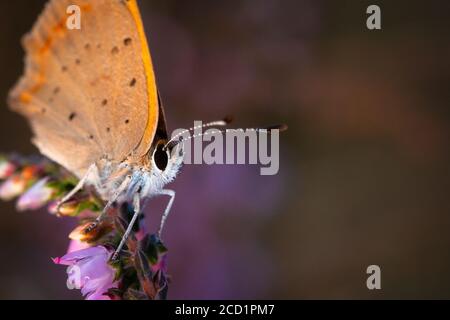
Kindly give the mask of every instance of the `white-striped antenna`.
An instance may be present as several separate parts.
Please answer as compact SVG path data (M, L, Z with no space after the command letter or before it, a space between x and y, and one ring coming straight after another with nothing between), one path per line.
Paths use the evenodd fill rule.
M232 121L232 117L227 117L222 120L214 121L201 125L195 126L180 132L173 137L164 145L163 150L166 150L169 145L175 146L177 144L183 140L183 135L187 133L189 133L195 130L213 127L227 126ZM197 135L193 135L196 136L200 136L198 133ZM177 139L179 140L177 143Z
M212 130L208 132L204 132L196 134L190 136L185 139L182 135L177 134L178 140L172 139L165 146L165 148L170 144L171 149L172 148L179 144L199 137L211 135L218 133L223 133L240 131L244 132L245 131L254 131L258 133L262 133L271 134L271 130L278 130L281 132L285 131L289 128L285 123L280 125L276 125L270 126L263 128L248 128L244 129L240 128L236 129L222 129ZM182 133L190 132L190 130L186 130Z

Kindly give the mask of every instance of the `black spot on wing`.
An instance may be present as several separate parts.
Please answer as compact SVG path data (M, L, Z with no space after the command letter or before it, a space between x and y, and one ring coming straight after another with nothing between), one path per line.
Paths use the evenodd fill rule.
M132 39L130 38L125 38L123 41L125 46L127 46L131 45L132 41Z
M76 115L76 113L72 112L69 116L69 118L68 116L69 121L73 121L75 119Z

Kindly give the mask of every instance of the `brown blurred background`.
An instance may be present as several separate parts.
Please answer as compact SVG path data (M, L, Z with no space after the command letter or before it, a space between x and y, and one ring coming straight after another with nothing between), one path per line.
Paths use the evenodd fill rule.
M281 136L280 174L271 177L259 176L259 168L254 166L186 166L173 186L178 195L163 238L170 250L169 271L173 278L169 298L290 298L450 298L450 226L449 97L450 65L449 24L450 6L448 1L316 1L310 0L154 1L140 0L142 11L170 129L191 126L194 120L212 120L227 114L235 114L236 126L252 126L286 122L290 130ZM49 258L64 254L74 221L58 219L45 212L16 213L13 203L0 203L0 299L53 299L80 298L80 293L66 290L65 269L54 265ZM30 141L31 134L24 119L8 110L6 104L7 93L21 73L23 54L19 42L22 35L29 30L43 6L44 1L0 1L0 96L3 106L0 110L0 151L28 154L36 152ZM369 31L366 27L366 9L369 4L378 4L382 11L382 31ZM366 287L366 267L372 264L380 265L382 273L382 290L369 291ZM157 199L150 204L148 224L154 229L167 199Z

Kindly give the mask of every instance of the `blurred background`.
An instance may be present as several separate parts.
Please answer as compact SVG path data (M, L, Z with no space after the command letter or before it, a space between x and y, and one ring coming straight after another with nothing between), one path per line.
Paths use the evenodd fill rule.
M233 113L238 128L286 122L290 129L281 135L279 175L259 176L259 166L211 166L187 165L171 188L177 191L177 197L163 238L170 250L169 272L172 276L169 299L235 299L272 298L276 299L343 298L450 298L450 161L448 145L450 127L449 92L450 71L449 18L449 1L352 1L274 0L210 1L140 0L141 7L170 129L191 126L194 120L213 120ZM81 299L79 291L67 291L65 269L52 263L50 258L64 254L68 244L67 234L75 227L75 221L54 218L45 211L17 213L13 203L0 203L0 299ZM36 153L30 142L31 133L24 119L7 109L6 94L22 72L23 51L18 40L31 28L45 1L0 1L0 102L0 148L2 152ZM382 14L382 31L369 31L366 27L366 8L371 4L380 5ZM147 210L148 226L155 230L167 198L153 200ZM368 291L366 268L372 264L381 266L381 290Z

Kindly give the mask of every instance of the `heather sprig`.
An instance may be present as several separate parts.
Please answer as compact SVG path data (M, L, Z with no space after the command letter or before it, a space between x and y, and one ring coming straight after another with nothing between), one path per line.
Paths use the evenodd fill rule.
M68 280L67 284L70 289L80 289L85 299L134 299L166 299L169 279L167 275L167 249L156 235L149 235L145 230L142 214L140 223L136 223L123 251L115 261L111 260L112 254L122 238L133 212L133 208L128 202L110 209L107 218L93 230L86 228L96 219L105 204L90 188L77 193L74 198L57 209L57 201L77 184L77 179L61 167L42 157L24 157L14 154L12 155L0 155L0 200L11 200L18 198L16 206L19 211L35 210L46 206L49 212L60 218L76 218L79 224L68 236L71 242L68 251L65 255L52 259L57 264L68 266Z

